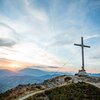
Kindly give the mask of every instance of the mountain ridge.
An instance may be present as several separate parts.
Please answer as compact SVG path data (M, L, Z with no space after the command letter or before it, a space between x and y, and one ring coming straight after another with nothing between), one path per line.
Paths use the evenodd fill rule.
M86 86L85 89L86 87L88 91L88 88L90 92L92 90L93 94L96 95L93 93L97 92L95 90L96 88L98 92L99 91L100 94L100 78L96 77L88 77L90 76L86 77L87 76L83 77L75 76L64 75L60 75L62 76L57 76L53 78L46 80L43 82L39 84L27 84L21 85L21 84L14 88L5 92L6 93L2 93L0 96L2 99L0 100L17 100L15 99L19 100L36 100L38 99L35 99L40 97L43 98L38 100L50 100L48 99L43 99L46 95L46 97L48 96L49 97L49 91L52 91L50 92L50 96L53 90L54 92L54 89L58 88L58 90L61 86L61 88L65 86L66 88L70 86L72 84L74 85L72 86L73 88L71 88L71 90L76 92L76 94L74 95L76 95L79 90L82 89L83 93L84 92L84 88L79 88L82 86L82 87L85 86ZM74 87L77 87L78 83L81 85L78 88L78 91L76 91L77 89L77 88ZM59 94L60 93L64 93L63 92L65 90L59 90ZM93 89L91 87L91 89L88 87L87 86L95 87ZM59 100L68 100L66 99L56 99ZM45 91L48 91L48 92L45 96L44 94L47 92ZM36 98L34 99L33 99L34 95ZM52 100L56 100L54 99L49 99ZM43 94L40 93L41 91ZM82 82L83 84L83 85L81 84ZM39 93L41 94L37 95ZM52 95L54 96L53 93ZM79 100L81 99L76 99ZM87 99L90 100L92 99ZM64 94L60 94L62 95ZM61 91L63 91L61 92L60 91ZM91 94L90 95L91 97ZM23 98L25 99L22 99Z

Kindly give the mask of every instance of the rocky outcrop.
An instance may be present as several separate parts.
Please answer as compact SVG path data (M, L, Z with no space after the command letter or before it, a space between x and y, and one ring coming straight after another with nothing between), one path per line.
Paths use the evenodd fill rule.
M64 75L60 76L44 81L42 85L43 85L47 88L53 88L65 83L70 83L72 80L72 78L68 76Z

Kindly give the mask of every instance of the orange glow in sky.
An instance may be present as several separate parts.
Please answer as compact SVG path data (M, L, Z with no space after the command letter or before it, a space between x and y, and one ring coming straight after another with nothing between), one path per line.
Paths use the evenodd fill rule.
M32 64L21 62L11 60L3 59L1 60L0 61L0 68L3 69L8 69L14 71L15 71L25 68L27 66L31 66Z

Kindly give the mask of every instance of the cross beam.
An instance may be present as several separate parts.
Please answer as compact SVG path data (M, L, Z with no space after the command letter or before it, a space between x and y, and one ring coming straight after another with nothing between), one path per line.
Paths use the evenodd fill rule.
M83 37L81 37L81 44L75 44L73 45L80 46L82 49L82 70L86 70L84 68L84 47L89 48L90 48L90 46L84 45L83 41Z

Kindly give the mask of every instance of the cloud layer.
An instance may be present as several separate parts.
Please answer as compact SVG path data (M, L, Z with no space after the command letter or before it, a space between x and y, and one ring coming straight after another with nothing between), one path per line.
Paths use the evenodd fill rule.
M62 66L62 70L65 69L69 71L76 71L80 68L81 64L81 53L80 48L76 47L74 47L73 43L80 43L80 37L83 36L84 38L84 44L92 46L91 47L91 51L86 49L85 56L86 57L85 61L86 65L90 66L94 66L95 65L89 62L94 61L93 57L94 59L95 57L96 61L95 67L100 73L100 68L98 67L99 63L98 59L100 55L98 55L98 51L94 49L99 49L100 47L100 41L99 43L100 37L100 2L97 0L46 0L40 1L42 0L19 0L15 1L5 0L5 2L2 0L0 2L0 54L2 58L30 63L34 63L51 66L61 66L65 63L67 62L67 63L63 68ZM55 69L53 68L49 67L53 70ZM91 67L92 71L94 67ZM87 70L91 70L89 69L87 68ZM47 68L42 68L45 69Z

